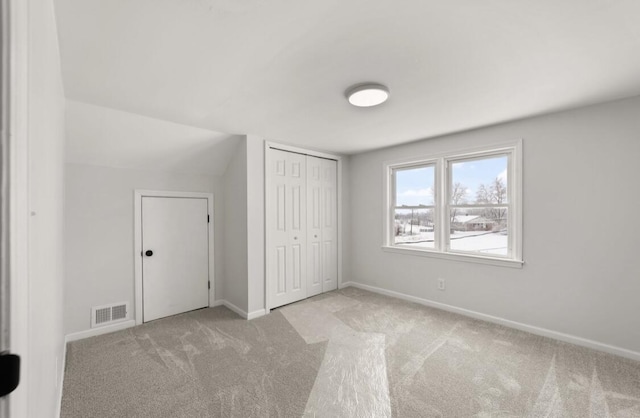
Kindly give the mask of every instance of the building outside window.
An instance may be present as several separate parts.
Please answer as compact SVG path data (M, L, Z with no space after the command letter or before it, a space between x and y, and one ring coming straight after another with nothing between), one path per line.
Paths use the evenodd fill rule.
M461 257L471 261L484 260L493 261L493 264L522 265L521 243L522 239L522 187L521 140L511 144L448 154L441 154L385 164L388 194L386 236L385 248L410 253L430 256Z

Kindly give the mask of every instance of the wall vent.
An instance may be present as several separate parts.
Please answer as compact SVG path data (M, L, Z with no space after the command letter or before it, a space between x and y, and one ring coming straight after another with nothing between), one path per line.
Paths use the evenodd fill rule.
M127 319L128 313L128 303L126 302L107 305L91 307L91 328L98 327L120 322Z

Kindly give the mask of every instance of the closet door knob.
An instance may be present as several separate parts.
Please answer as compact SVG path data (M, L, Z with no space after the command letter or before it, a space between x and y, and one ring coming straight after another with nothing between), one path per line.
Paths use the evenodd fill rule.
M294 240L297 240L298 238L299 237L294 237Z
M147 250L145 253L145 255L149 257L153 255L153 251L151 250Z
M314 235L314 238L317 238L317 235Z

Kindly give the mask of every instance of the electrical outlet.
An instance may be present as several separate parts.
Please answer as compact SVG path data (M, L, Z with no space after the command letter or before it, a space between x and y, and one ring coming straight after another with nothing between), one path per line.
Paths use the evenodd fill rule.
M445 290L445 279L441 278L438 278L438 282L437 280L438 286L438 290L443 291Z

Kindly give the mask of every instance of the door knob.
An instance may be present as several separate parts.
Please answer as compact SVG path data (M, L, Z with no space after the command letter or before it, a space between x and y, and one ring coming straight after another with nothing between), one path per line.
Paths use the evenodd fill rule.
M297 240L298 238L299 237L294 237L294 240Z
M317 235L314 235L314 238L317 238Z
M153 255L153 251L151 250L147 250L145 253L145 255L150 257L151 256Z

